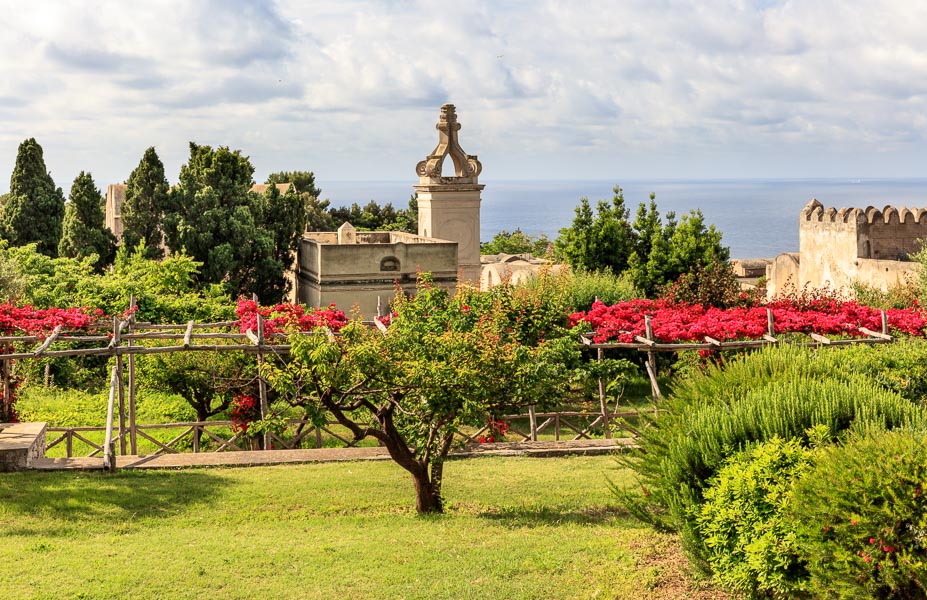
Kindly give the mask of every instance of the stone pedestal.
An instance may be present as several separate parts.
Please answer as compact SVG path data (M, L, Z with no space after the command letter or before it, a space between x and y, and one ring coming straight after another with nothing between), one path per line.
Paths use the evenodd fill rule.
M44 458L46 443L46 423L42 422L30 423L0 424L0 471L11 471L22 470L31 468L35 459Z

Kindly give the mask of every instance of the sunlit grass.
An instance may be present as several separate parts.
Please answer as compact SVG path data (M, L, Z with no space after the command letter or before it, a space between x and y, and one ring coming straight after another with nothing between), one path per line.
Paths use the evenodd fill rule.
M390 461L282 466L266 468L104 473L19 473L0 476L0 589L4 598L118 597L327 598L586 598L675 597L695 589L685 578L674 537L656 533L626 517L607 488L605 474L624 484L629 476L617 468L612 457L490 458L450 461L446 468L447 514L430 517L416 516L411 479Z

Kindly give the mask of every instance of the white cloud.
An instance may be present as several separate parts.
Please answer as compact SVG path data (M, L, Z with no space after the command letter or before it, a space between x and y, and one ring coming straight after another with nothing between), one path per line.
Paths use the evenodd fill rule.
M640 0L632 2L553 0L546 2L332 1L324 2L176 1L43 3L0 0L0 190L4 190L20 140L34 136L42 143L50 168L65 189L79 170L92 170L100 184L125 179L148 145L156 145L172 178L187 155L186 141L237 146L252 158L260 178L270 170L307 168L328 179L413 178L414 165L435 145L434 123L442 102L458 104L464 149L482 156L485 177L509 178L919 175L920 156L927 147L927 40L920 27L927 19L927 5L891 0L864 3Z

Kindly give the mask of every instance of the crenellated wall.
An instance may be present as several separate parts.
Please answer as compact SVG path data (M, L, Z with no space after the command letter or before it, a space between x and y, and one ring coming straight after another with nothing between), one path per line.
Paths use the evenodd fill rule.
M914 271L914 265L908 257L922 249L922 240L927 238L927 209L912 209L888 206L880 210L870 206L865 209L824 207L818 200L811 200L799 214L799 255L781 255L769 268L767 274L769 296L774 296L788 282L800 288L806 285L814 287L850 288L855 281L885 290L902 283Z

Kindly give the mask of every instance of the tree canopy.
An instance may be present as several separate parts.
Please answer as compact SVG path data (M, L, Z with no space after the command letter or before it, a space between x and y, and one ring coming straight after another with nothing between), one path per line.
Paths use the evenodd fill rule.
M677 221L674 212L667 213L665 222L661 219L653 193L648 204L640 203L633 223L626 207L622 189L616 185L611 203L599 200L594 214L587 198L582 198L575 210L575 217L570 227L563 228L555 243L557 255L575 268L591 271L607 270L617 274L628 272L635 286L647 295L651 297L684 274L696 271L707 273L716 271L713 265L721 262L725 267L729 257L729 249L722 245L722 234L712 225L706 227L701 210L692 210Z
M273 303L280 300L288 285L284 272L292 265L292 255L304 226L304 214L299 196L293 191L281 195L275 186L270 186L263 196L251 192L253 167L247 157L226 147L215 149L190 142L190 160L181 167L180 182L170 193L164 219L164 226L167 245L174 251L184 250L203 265L198 278L201 283L221 283L232 296L257 294L262 303Z
M362 208L359 204L354 203L349 207L337 207L328 209L332 219L333 230L338 228L342 223L349 222L357 229L363 231L382 231L386 230L418 233L418 207L417 198L414 194L410 199L407 208L396 210L390 202L380 206L376 201L372 200Z
M304 407L310 415L328 412L358 440L371 437L384 444L393 460L411 474L416 490L416 509L422 513L443 511L441 492L444 462L460 427L485 425L488 418L528 404L544 405L565 394L570 374L569 367L578 352L572 339L564 337L527 345L517 340L501 302L494 302L483 311L472 290L462 289L453 298L424 278L413 298L398 297L394 305L395 316L385 334L356 320L341 330L341 335L293 336L290 360L284 367L267 363L263 373L290 404Z
M169 188L163 165L154 147L149 147L145 152L137 167L131 173L126 183L125 199L121 208L121 215L123 228L122 237L123 244L131 249L144 242L148 258L159 258L163 256L162 241L162 228L163 214L167 204Z
M65 209L65 199L61 188L56 187L52 178L46 167L41 147L33 137L22 142L19 147L15 165L11 178L10 191L3 206L3 232L12 245L20 246L35 242L40 252L49 256L57 257Z
M296 189L297 193L305 194L318 199L321 195L321 190L316 186L314 173L310 171L282 171L269 174L265 182L267 184L291 183Z
M503 230L496 234L491 241L481 244L480 252L485 255L492 254L530 254L537 257L542 257L546 254L552 242L543 234L535 236L525 234L517 227L513 232Z

